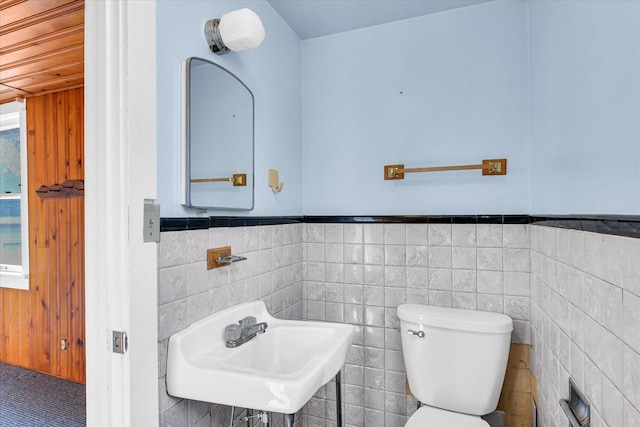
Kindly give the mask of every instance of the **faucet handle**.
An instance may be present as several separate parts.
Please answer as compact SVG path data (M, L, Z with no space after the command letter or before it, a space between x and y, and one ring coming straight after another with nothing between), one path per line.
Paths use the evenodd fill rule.
M252 316L248 316L239 321L239 324L241 327L243 329L256 324L258 322L257 321L256 317Z
M225 327L225 340L228 341L235 341L239 340L241 336L241 332L242 328L240 324L231 324Z

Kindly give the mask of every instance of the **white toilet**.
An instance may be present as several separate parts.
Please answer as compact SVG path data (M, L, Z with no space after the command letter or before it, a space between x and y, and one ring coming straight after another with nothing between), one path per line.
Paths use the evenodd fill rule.
M408 421L404 427L486 427L490 425L480 417L496 410L505 374L513 326L512 319L505 314L411 304L402 304L396 309L401 322L401 337L407 377L412 394L424 405Z

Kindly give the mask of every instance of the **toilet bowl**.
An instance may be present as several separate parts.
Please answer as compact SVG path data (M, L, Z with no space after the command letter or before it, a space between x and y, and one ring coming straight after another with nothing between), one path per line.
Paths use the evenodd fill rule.
M496 410L505 373L513 324L511 317L498 313L410 304L402 304L397 308L401 326L401 338L408 382L412 393L424 406L417 410L407 423L406 427L487 427L488 423L480 417Z

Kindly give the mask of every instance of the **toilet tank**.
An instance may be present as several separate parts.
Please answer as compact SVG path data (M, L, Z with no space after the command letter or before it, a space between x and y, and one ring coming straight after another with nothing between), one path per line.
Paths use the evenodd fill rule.
M408 383L413 395L424 404L456 412L477 415L485 415L496 409L504 378L510 345L511 332L513 328L512 319L505 314L411 304L401 304L397 310L401 323L401 338Z

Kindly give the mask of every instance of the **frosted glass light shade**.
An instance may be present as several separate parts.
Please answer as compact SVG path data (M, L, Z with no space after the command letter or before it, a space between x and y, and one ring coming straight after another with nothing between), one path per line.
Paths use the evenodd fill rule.
M259 46L265 38L265 31L261 20L257 14L248 8L244 8L224 14L220 19L219 25L218 29L223 42L226 47L233 51L241 51L251 49Z

